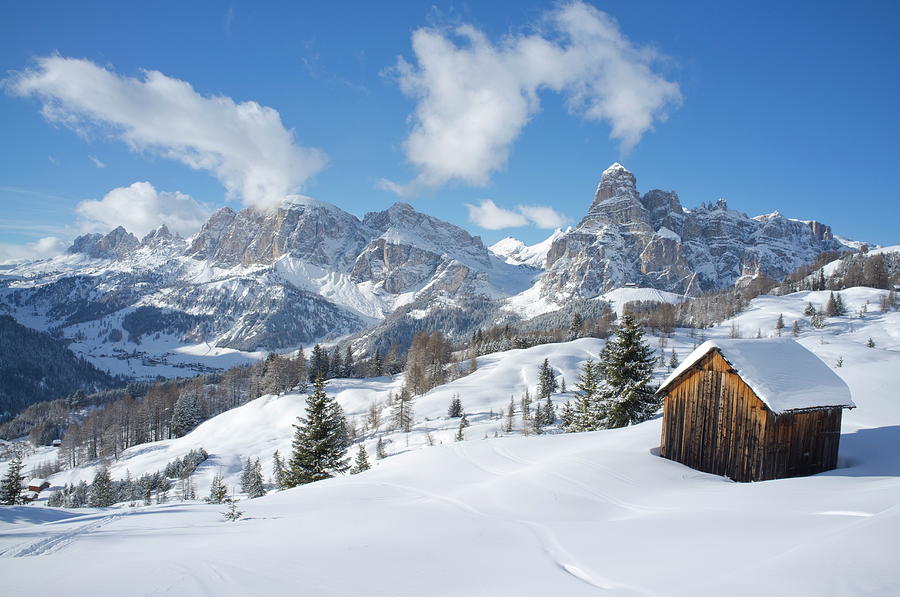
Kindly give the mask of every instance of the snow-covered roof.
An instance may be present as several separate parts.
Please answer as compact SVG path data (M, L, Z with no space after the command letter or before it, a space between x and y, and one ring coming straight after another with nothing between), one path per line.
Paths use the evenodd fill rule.
M35 487L39 487L43 485L44 483L48 483L49 484L45 479L41 478L34 478L29 481L28 486L30 487L34 486Z
M847 384L816 355L792 339L786 338L768 339L728 339L707 341L695 349L672 373L660 387L659 392L663 392L684 373L711 351L717 350L758 397L777 415L786 411L825 407L855 407Z

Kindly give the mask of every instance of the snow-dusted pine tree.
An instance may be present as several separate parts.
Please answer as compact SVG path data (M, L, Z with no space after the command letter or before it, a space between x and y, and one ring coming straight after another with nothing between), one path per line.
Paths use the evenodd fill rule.
M260 459L252 459L248 457L245 462L241 475L241 491L245 493L251 499L265 495L264 479L262 473Z
M457 418L462 416L463 412L463 406L460 398L458 394L454 394L452 397L451 402L448 409L448 417L453 418Z
M0 504L7 505L14 505L23 503L23 482L25 478L22 474L23 462L20 456L16 455L9 463L7 472L0 482Z
M622 318L615 337L608 342L603 351L602 374L604 383L601 409L606 427L611 428L621 427L641 422L650 418L660 408L660 400L655 396L656 388L652 383L654 360L653 351L643 340L643 331L640 324L627 312Z
M353 467L350 470L351 474L356 474L370 469L371 466L368 460L368 455L364 445L360 443L354 463Z
M548 359L545 358L539 370L539 378L537 395L537 399L541 400L545 399L558 390L558 384L552 369L549 365Z
M286 482L286 476L287 474L284 462L278 450L276 450L273 455L273 478L277 491L287 487Z
M343 413L336 401L325 393L325 379L321 374L315 380L313 393L306 398L306 417L298 417L298 424L294 424L295 432L292 444L292 453L289 463L288 483L290 487L329 478L350 468L346 459L347 441Z
M106 466L102 466L95 476L90 488L89 505L93 507L104 507L111 506L115 501L115 494L109 470Z
M218 471L213 478L210 489L210 493L207 499L209 503L217 504L224 503L228 496L228 491L223 478L221 471Z
M202 406L195 392L190 390L181 394L175 403L172 413L171 425L172 433L177 437L184 436L198 426L203 420Z
M564 423L566 432L576 432L591 431L601 428L602 419L599 406L600 390L600 371L598 365L591 360L587 360L582 366L576 386L577 392L574 407L567 405L569 411L564 413Z

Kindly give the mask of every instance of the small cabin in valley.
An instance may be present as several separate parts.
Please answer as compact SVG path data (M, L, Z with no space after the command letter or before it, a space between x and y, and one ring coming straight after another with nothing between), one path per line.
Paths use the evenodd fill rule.
M847 384L817 356L792 339L736 339L707 341L692 352L659 388L658 393L663 399L664 411L660 455L701 471L726 476L736 481L745 482L808 475L832 469L837 465L842 409L855 407Z

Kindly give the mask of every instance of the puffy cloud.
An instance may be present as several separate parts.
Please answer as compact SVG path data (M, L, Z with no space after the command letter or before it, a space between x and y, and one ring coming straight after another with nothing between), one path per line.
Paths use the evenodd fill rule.
M150 182L136 182L129 186L113 189L100 200L88 200L80 202L76 207L76 212L80 217L79 226L83 232L106 232L115 227L121 225L131 232L140 237L164 224L172 231L187 236L197 231L207 219L212 209L179 192L158 192Z
M678 84L667 80L651 69L661 57L650 48L636 46L622 33L613 18L581 1L562 5L546 14L538 33L508 36L495 43L469 24L456 27L450 32L432 28L417 29L412 36L415 65L400 58L393 72L403 92L418 101L412 120L412 129L403 145L408 159L420 173L406 185L379 185L406 196L456 180L475 185L485 185L493 172L505 166L511 145L540 107L539 91L547 89L563 94L569 111L587 120L609 122L611 138L618 140L624 153L633 148L656 121L665 120L667 107L680 105L681 96Z
M568 219L562 214L548 206L529 206L519 205L516 209L520 212L538 228L545 229L554 229L563 227L568 223Z
M466 204L470 221L482 228L489 230L495 230L525 226L530 223L541 229L553 229L561 227L567 223L567 218L549 206L531 206L517 205L513 211L498 207L490 198L481 201L478 205Z
M4 83L8 92L22 96L37 96L42 102L42 113L49 121L64 124L82 135L100 127L111 132L137 151L146 151L179 161L193 168L210 172L222 182L230 197L239 197L248 205L277 204L325 166L325 157L321 150L297 146L292 131L285 128L277 111L252 101L238 102L223 96L201 96L187 82L169 77L157 71L144 71L141 78L121 76L90 61L54 55L37 59L34 67L11 76Z
M491 199L481 200L479 205L466 204L468 211L470 221L484 229L493 230L515 227L527 226L528 220L524 215L498 207Z
M15 263L52 257L60 254L64 252L68 246L66 242L59 238L51 236L42 238L32 243L28 243L20 245L8 244L0 244L0 263L7 264Z

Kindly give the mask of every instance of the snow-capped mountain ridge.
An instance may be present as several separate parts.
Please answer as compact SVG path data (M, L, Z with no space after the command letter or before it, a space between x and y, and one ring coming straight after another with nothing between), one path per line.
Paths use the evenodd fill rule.
M420 318L441 309L459 309L473 300L506 301L505 310L515 316L530 316L556 308L572 298L593 298L628 284L685 296L734 284L744 276L764 274L776 279L813 260L823 251L843 248L823 223L789 220L777 212L752 218L728 208L726 201L686 211L674 191L651 190L640 196L635 176L618 162L605 170L584 217L576 227L556 231L544 241L531 246L509 238L487 248L478 236L400 203L359 218L331 204L302 196L290 196L279 206L265 210L223 208L212 214L195 236L184 239L162 226L140 240L120 226L105 235L91 234L78 237L64 256L11 268L0 289L0 307L31 327L61 330L64 336L78 340L71 346L89 356L114 349L131 354L150 337L170 338L168 350L199 342L221 350L285 349L358 332L405 308ZM184 314L173 328L145 322L135 328L136 312L144 318L155 311ZM121 334L123 341L112 341L127 325L141 332Z

